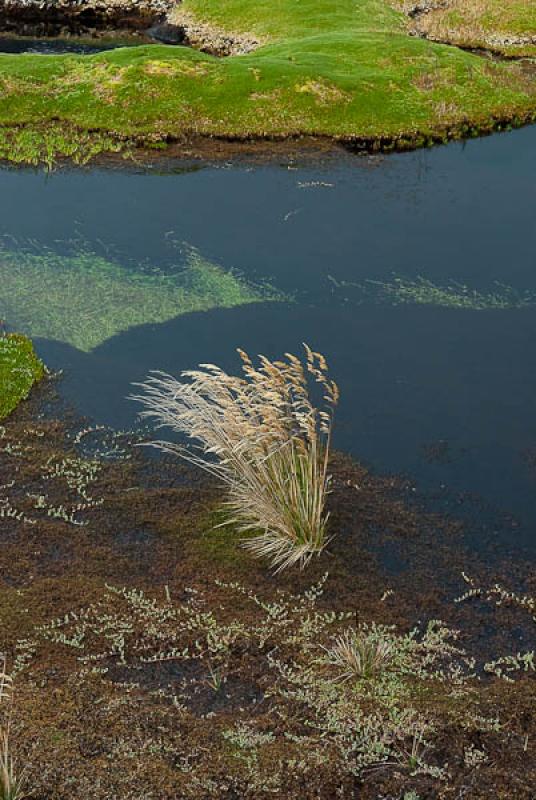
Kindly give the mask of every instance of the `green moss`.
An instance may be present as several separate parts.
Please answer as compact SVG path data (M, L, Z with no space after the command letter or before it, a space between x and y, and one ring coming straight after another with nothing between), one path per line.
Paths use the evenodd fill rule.
M190 537L189 544L192 553L202 557L203 561L208 560L223 569L230 567L252 569L252 557L242 545L244 541L254 536L255 532L247 534L238 533L233 525L222 524L225 520L225 514L217 507L208 511L196 521L195 531Z
M21 401L27 397L33 385L43 377L44 371L44 366L35 354L32 344L26 337L16 334L0 335L0 419L7 417L17 406Z
M290 299L268 285L250 284L238 275L206 260L194 249L188 249L185 267L170 276L143 265L127 268L86 248L81 248L67 255L44 249L35 252L22 249L0 249L0 313L12 326L33 336L63 341L83 351L90 351L109 338L134 326L150 323L161 323L185 313L205 311L216 308L229 308L249 303Z
M94 152L197 135L227 137L280 137L309 134L340 138L416 144L465 133L468 122L477 129L491 129L499 120L531 120L536 114L536 87L514 64L495 64L469 53L407 35L405 17L383 0L280 0L275 4L266 0L185 0L180 10L221 29L257 37L261 46L251 54L219 59L187 48L148 46L121 49L89 57L78 56L0 55L0 155L13 160L50 160L54 153L72 154L85 161Z

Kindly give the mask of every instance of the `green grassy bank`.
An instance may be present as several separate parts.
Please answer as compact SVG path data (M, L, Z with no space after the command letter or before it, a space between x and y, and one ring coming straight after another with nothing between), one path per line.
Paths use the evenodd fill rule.
M262 138L316 135L373 145L409 147L531 120L536 117L536 80L517 64L497 63L446 45L436 44L407 34L407 17L383 0L270 0L184 0L177 13L202 22L217 35L223 32L258 39L259 47L249 54L219 58L188 48L164 46L139 46L91 56L0 55L0 157L15 161L40 162L63 154L82 162L96 153L142 145L160 146L167 141L193 137Z
M44 366L35 353L31 341L25 337L17 334L8 334L0 336L0 421L8 416L17 406L21 401L27 397L33 385L44 376Z
M530 0L470 0L445 0L434 8L416 18L415 27L423 34L434 40L446 41L463 47L484 48L509 57L536 57L536 4ZM392 0L394 6L403 8L407 13L416 3L406 0Z

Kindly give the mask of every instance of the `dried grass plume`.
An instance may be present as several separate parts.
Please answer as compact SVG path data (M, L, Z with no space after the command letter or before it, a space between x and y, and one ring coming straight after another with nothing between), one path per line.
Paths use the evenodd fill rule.
M6 657L0 653L0 708L2 712L2 721L0 725L0 800L23 800L28 796L25 790L26 775L24 770L18 775L11 753L10 737L13 702L13 681L7 670Z
M336 384L328 378L325 358L305 345L305 364L292 354L285 354L284 360L271 360L261 355L257 368L245 351L238 350L242 363L242 376L233 376L213 364L201 364L198 369L182 372L180 380L159 372L153 373L141 386L143 393L132 397L144 406L141 416L155 420L159 427L168 427L189 440L185 445L160 440L152 444L165 451L176 454L213 475L226 487L228 495L225 507L229 513L225 524L234 524L238 532L247 536L243 544L257 556L270 558L273 566L280 570L295 564L305 566L314 554L321 553L327 542L326 529L328 518L325 506L331 480L328 468L334 409L340 396ZM322 408L315 408L309 392L311 381L321 389Z

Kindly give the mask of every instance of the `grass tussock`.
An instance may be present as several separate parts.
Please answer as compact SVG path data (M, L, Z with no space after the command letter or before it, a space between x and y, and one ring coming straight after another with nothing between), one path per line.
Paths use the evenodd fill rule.
M394 648L392 638L385 635L382 628L374 626L370 629L364 629L356 630L351 627L337 637L331 647L325 649L326 653L325 660L326 664L336 669L338 674L335 679L341 681L353 679L366 679L377 675L392 658Z
M6 657L0 654L0 708L3 713L0 725L0 800L23 800L27 795L24 788L25 784L25 773L18 774L11 754L10 737L13 703L13 684L11 676L7 673Z
M306 356L305 366L295 355L286 354L286 359L273 361L261 355L258 369L244 351L238 351L242 361L243 376L230 375L216 365L204 364L197 370L182 372L182 380L156 372L142 386L144 393L133 398L144 405L143 417L152 419L189 439L188 446L161 440L154 443L159 448L176 454L213 475L227 488L228 497L224 507L228 513L224 524L233 524L241 535L246 536L244 546L259 557L268 557L278 571L298 563L303 568L314 554L320 553L326 545L328 516L325 506L330 484L328 465L334 408L338 400L338 387L328 378L326 361L322 355L305 346ZM317 409L310 398L309 384L311 380L320 386L323 397L323 408Z

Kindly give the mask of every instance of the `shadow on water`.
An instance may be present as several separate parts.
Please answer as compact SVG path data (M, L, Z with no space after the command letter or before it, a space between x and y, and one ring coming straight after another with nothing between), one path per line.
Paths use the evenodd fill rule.
M536 375L527 372L527 342L536 341L536 316L532 310L474 313L450 309L367 306L339 309L276 303L184 315L161 325L145 325L114 337L87 355L59 343L39 342L40 349L49 363L67 368L62 391L92 417L117 427L134 423L136 408L124 402L133 382L142 380L152 368L173 372L210 360L232 371L239 367L230 343L274 357L284 351L299 352L302 340L323 349L340 384L342 399L338 414L335 445L383 470L400 470L416 477L420 489L436 490L436 504L457 511L475 495L484 498L491 506L513 515L492 513L490 525L505 529L508 544L531 546L533 539L535 473L526 457L536 446L536 416L528 420L524 410L532 404L536 393Z
M362 159L345 157L299 168L292 160L253 168L243 163L172 172L73 170L46 177L34 171L0 171L0 234L17 242L32 240L37 250L82 236L94 252L104 244L107 262L119 258L123 272L108 270L107 284L126 301L125 272L147 263L157 277L176 274L178 253L167 246L171 240L192 243L208 260L235 269L251 283L267 278L278 290L294 295L295 303L257 303L176 316L176 309L157 324L143 324L113 336L86 354L33 331L31 314L53 301L46 295L31 307L21 295L30 333L38 337L39 350L51 367L66 369L61 391L85 414L119 427L131 425L136 410L124 399L135 382L157 367L175 373L207 360L235 370L237 346L275 356L285 351L298 352L304 340L325 353L343 394L336 429L336 445L384 472L402 471L413 479L418 490L432 493L439 509L455 510L483 500L476 516L491 529L501 527L501 542L536 547L536 377L534 367L536 267L536 126L516 132L425 152ZM365 282L393 282L393 275L403 276L413 292L427 289L424 302L395 304L365 295L357 288ZM463 294L436 289L461 285L477 293L481 310L462 310ZM486 304L496 290L500 297L529 297L529 304L491 309ZM94 302L85 305L98 323L105 296L102 282L96 286ZM57 290L54 300L55 325L68 309ZM19 288L25 269L36 271L36 259L18 262ZM47 280L56 287L53 264L47 265Z

